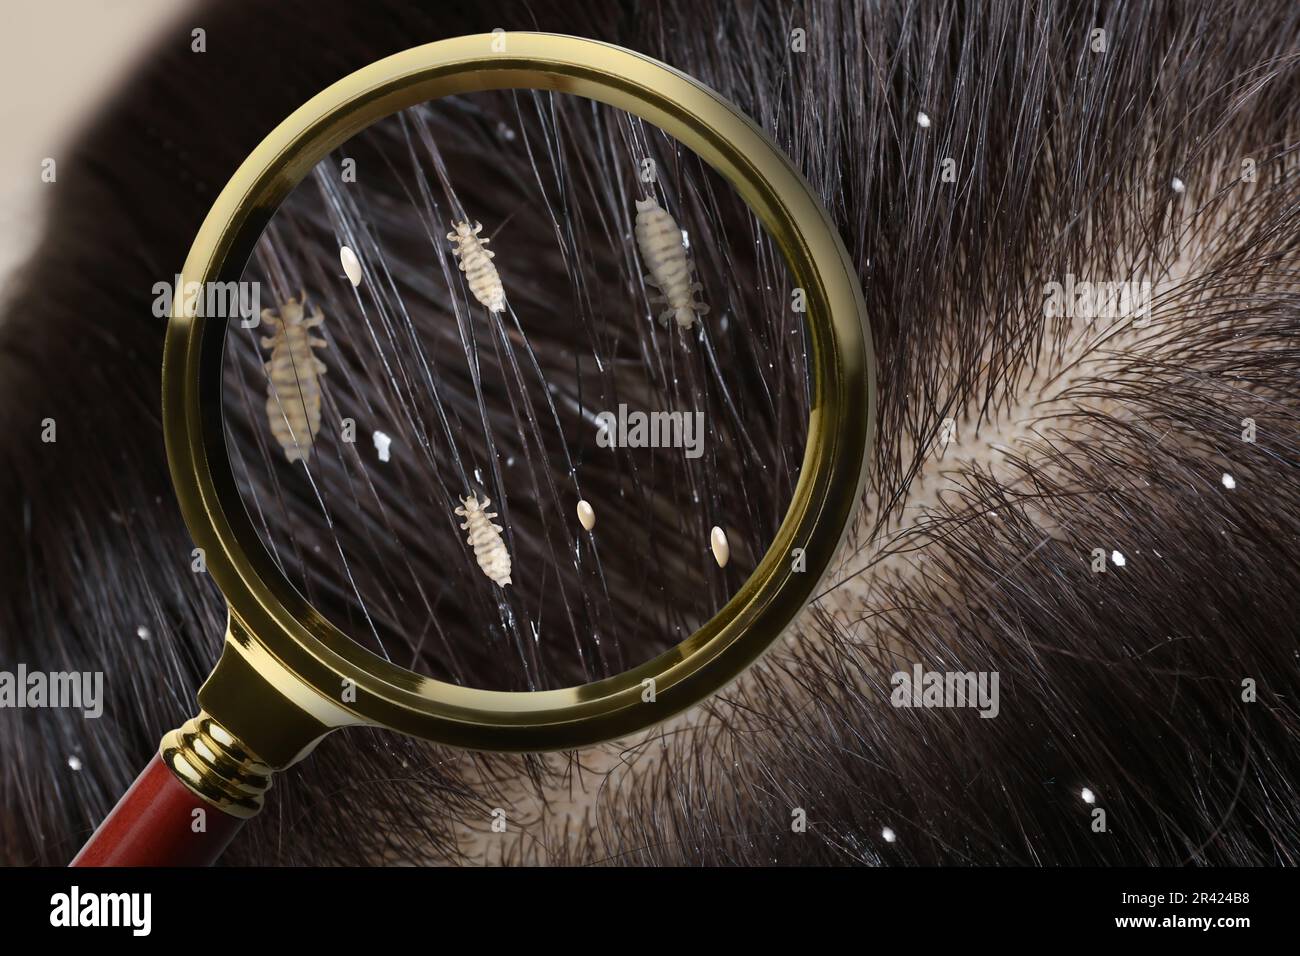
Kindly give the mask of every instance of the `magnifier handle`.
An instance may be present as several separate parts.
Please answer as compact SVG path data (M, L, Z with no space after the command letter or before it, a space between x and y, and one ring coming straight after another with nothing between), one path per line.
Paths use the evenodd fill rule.
M212 864L223 852L244 821L221 810L199 797L180 781L156 754L71 863L72 867L208 866Z
M205 866L215 862L247 819L260 812L275 773L305 757L324 736L336 728L361 722L350 713L314 696L293 673L261 650L231 617L222 657L198 694L199 714L162 736L157 753L72 862L71 866Z

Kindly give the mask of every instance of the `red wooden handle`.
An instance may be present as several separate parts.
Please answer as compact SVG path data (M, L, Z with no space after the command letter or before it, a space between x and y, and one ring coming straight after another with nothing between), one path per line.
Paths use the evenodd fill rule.
M156 754L70 864L74 867L209 866L220 856L244 821L201 800L182 783Z

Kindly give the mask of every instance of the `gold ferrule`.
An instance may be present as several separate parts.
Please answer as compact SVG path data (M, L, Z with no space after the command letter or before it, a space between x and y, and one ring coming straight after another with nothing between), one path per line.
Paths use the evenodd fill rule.
M233 816L243 819L252 817L261 810L265 793L272 784L273 769L252 754L230 732L203 710L198 715L163 737L159 752L163 761L190 790L208 803Z

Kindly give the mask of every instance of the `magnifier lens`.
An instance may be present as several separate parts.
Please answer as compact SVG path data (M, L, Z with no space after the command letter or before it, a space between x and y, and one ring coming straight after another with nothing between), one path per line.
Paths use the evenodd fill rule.
M685 146L631 114L577 96L521 91L469 94L412 107L373 125L323 159L274 213L241 277L225 346L222 400L227 449L244 506L271 560L311 605L358 644L402 667L463 686L512 691L555 689L599 680L644 663L690 636L738 591L770 545L789 505L804 453L810 402L801 296L773 242L733 188Z
M629 734L701 699L741 672L799 612L834 552L860 498L874 409L870 339L852 262L806 184L775 147L733 107L684 75L629 51L567 36L500 33L456 38L398 53L338 81L272 130L219 195L183 266L185 303L173 309L163 361L163 416L171 471L186 522L232 610L226 646L198 695L199 713L163 736L158 753L74 860L74 865L171 865L213 861L263 800L273 771L293 765L326 734L359 721L475 749L532 751L576 747ZM776 234L772 243L742 198L696 155L604 100L655 116L729 175ZM507 83L588 94L593 100L540 92L452 93ZM167 824L213 808L222 811L201 837ZM373 118L398 108L316 164L325 149Z

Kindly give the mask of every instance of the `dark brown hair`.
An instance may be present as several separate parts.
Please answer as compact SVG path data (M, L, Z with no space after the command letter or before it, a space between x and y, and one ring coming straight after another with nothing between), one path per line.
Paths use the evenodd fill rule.
M155 748L159 734L191 715L193 693L216 655L225 608L210 583L190 572L188 539L170 496L157 415L162 322L151 315L152 285L175 274L207 207L239 161L284 115L333 80L385 54L428 40L500 27L583 34L647 52L717 87L778 139L824 200L860 270L878 355L882 406L871 488L841 566L787 643L716 700L640 739L575 755L507 758L457 753L374 731L338 734L284 779L232 851L231 862L461 861L659 863L1294 864L1300 851L1296 574L1300 561L1297 354L1297 7L1290 3L759 3L216 3L174 25L114 103L61 160L45 239L6 304L0 330L0 638L4 660L51 670L104 670L105 718L52 709L0 713L0 850L8 863L65 863ZM1109 326L1044 313L1044 285L1066 278L1152 282L1150 321ZM924 670L998 673L1002 700L995 720L969 709L892 707L892 673ZM190 53L191 27L207 29L207 53ZM509 834L490 832L493 808L511 816ZM58 442L40 442L42 419L58 422Z

